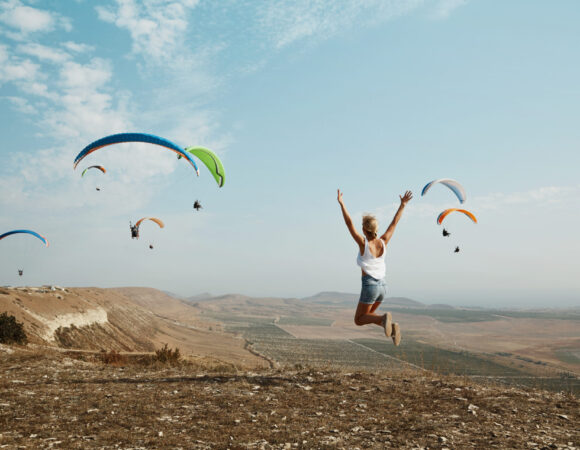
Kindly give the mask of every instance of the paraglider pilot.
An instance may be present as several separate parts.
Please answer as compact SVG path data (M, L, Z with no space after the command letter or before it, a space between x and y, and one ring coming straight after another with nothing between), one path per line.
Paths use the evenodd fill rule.
M21 276L23 275L23 269L18 269L18 273L20 277Z
M443 236L448 237L446 236L450 236L451 233L450 233L444 228L442 232Z
M457 246L454 251L454 253L458 253L460 250L461 249Z
M196 200L193 205L193 208L198 211L202 208L202 207L199 201L197 200Z
M139 229L137 225L132 225L131 221L130 223L130 227L132 240L133 239L138 239L139 237Z

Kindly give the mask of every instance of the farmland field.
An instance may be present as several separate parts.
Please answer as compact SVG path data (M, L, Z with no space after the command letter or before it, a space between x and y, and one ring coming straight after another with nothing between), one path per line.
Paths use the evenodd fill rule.
M388 339L361 338L327 339L322 338L308 339L298 338L278 326L282 319L259 317L238 316L206 313L210 317L224 323L225 331L241 335L255 351L282 365L309 367L327 367L376 371L401 370L427 370L443 374L451 374L472 377L481 381L490 380L507 384L530 386L559 391L580 393L580 380L572 374L565 372L557 374L552 370L546 370L544 374L537 371L531 372L522 364L517 368L518 357L502 360L491 355L478 354L463 349L451 350L430 345L413 338L412 334L407 335L402 346L395 348ZM307 320L289 317L283 320L289 324L302 324L310 322L313 328L321 326L325 321L317 319ZM504 365L497 361L510 361ZM567 358L572 357L568 351Z

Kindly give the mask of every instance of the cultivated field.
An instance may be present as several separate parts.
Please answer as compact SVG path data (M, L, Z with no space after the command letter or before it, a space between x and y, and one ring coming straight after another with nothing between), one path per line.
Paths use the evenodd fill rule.
M493 380L515 386L529 386L576 393L580 392L580 368L578 357L580 353L580 321L577 313L550 312L500 311L464 310L429 308L389 308L404 330L403 344L397 349L384 335L381 328L373 326L357 327L352 323L352 310L332 308L325 311L323 306L317 305L313 308L316 317L305 316L303 310L295 315L287 308L282 315L268 315L271 311L266 310L264 315L256 316L249 314L241 315L221 312L218 304L214 304L211 311L204 310L203 317L221 322L225 331L243 337L256 352L263 355L273 363L303 366L310 365L333 368L388 371L393 370L431 370L438 373L468 376L476 380Z

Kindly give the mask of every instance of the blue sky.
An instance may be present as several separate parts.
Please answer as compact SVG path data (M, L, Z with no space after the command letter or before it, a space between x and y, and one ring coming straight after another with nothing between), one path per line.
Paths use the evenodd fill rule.
M70 286L150 286L186 295L235 292L258 296L302 297L324 290L358 292L360 273L355 263L356 249L342 221L335 191L339 187L356 224L365 212L375 213L385 228L398 207L398 195L409 189L415 193L389 246L387 278L390 294L432 303L490 306L572 306L580 304L580 238L580 183L577 172L580 165L580 5L575 1L485 1L479 0L275 1L129 0L85 1L0 0L0 117L4 139L0 145L0 231L29 227L46 236L52 245L45 249L31 238L5 238L0 251L1 284L56 284ZM95 152L82 163L104 165L109 171L79 178L82 167L73 172L72 160L85 145L103 136L127 130L157 134L184 146L202 145L213 149L223 160L228 178L220 190L204 167L197 178L188 165L156 147L127 145ZM468 191L465 206L480 219L476 226L460 215L447 218L451 238L443 238L435 219L442 209L458 206L455 197L441 185L422 198L419 190L430 180L447 177L459 180ZM127 224L147 215L163 218L167 228L143 227L140 241L131 240ZM198 198L205 207L198 213L190 206Z

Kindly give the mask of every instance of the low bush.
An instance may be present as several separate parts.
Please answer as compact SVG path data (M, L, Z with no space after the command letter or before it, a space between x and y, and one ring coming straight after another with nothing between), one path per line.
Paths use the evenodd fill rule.
M0 314L0 343L10 344L14 344L14 343L23 345L27 343L28 341L24 328L23 324L17 321L15 317L4 312L5 313Z
M110 365L121 365L125 363L125 358L118 352L114 350L110 350L109 353L102 349L100 356L101 361L105 364Z
M180 363L181 357L180 350L177 348L173 349L169 348L165 343L163 347L155 351L155 356L153 357L154 361L166 364L172 365Z

